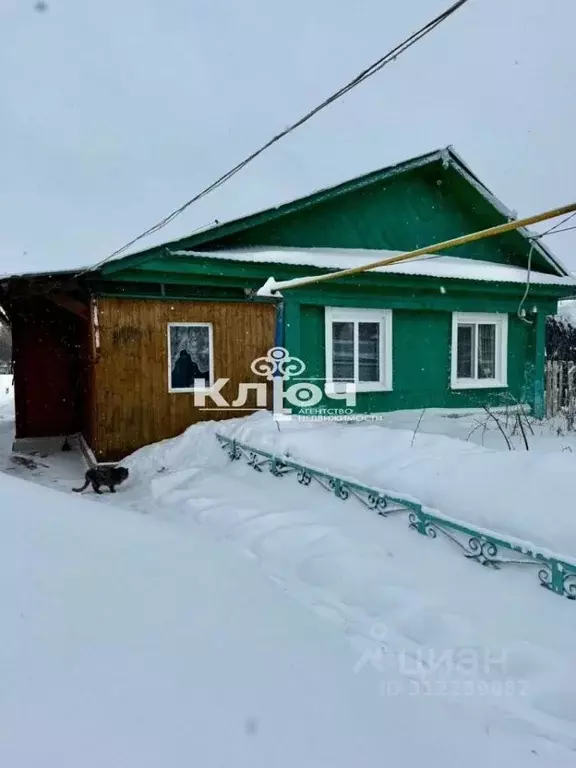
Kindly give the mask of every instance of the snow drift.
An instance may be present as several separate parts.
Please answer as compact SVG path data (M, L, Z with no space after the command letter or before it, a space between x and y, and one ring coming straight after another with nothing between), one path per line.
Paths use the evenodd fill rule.
M151 518L100 503L94 504L2 475L0 479L0 597L3 613L0 653L0 764L17 768L124 766L128 768L199 766L338 768L381 766L383 760L394 765L426 765L433 753L435 762L452 768L527 765L536 755L526 742L493 733L439 697L379 696L370 676L355 674L356 655L331 627L290 599L223 540L216 544L198 528L192 537ZM546 758L542 753L536 763L544 768L567 765L559 754Z
M217 429L223 434L277 455L288 455L295 460L324 469L338 476L416 499L425 506L437 510L450 517L549 549L571 560L576 560L576 511L575 496L576 456L572 453L501 452L440 435L418 434L407 430L386 428L377 424L340 424L332 422L283 422L279 431L270 414L260 412L246 419L223 422Z

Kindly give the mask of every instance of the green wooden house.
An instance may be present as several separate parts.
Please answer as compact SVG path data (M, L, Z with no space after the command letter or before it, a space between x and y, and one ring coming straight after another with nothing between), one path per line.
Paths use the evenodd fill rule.
M284 295L284 342L291 353L305 360L309 375L330 380L335 364L342 378L348 378L353 366L362 409L369 411L429 407L477 407L483 403L503 401L507 393L542 410L546 315L556 314L558 300L576 294L576 284L566 269L540 241L531 241L529 232L520 231L453 249L448 256L435 256L315 287L287 290ZM169 283L235 287L239 284L249 293L270 277L284 280L367 263L391 252L407 251L516 218L474 175L451 147L370 174L291 202L109 264L104 270L106 277L124 282ZM372 354L363 376L358 341ZM352 357L339 361L338 345ZM530 277L526 268L533 242ZM528 279L530 284L527 299L521 304ZM378 377L369 367L379 365Z
M13 317L16 386L18 390L18 355L26 359L26 334L19 331L18 317L28 316L28 325L42 322L30 307L39 298L88 321L90 346L97 337L97 354L87 355L95 369L107 355L115 370L100 382L97 372L85 377L97 391L76 412L97 411L96 424L85 426L78 415L78 430L90 435L97 458L115 457L142 444L175 434L202 416L190 404L190 388L171 387L170 327L198 325L202 341L207 383L228 376L233 389L250 374L249 356L265 355L268 348L279 344L306 363L306 377L336 392L343 382L354 382L357 394L356 412L373 413L397 409L472 408L516 402L528 403L536 415L543 415L546 317L556 313L558 299L576 295L576 282L542 242L523 229L461 246L448 252L321 284L287 289L280 296L260 297L256 292L271 277L283 281L372 262L391 253L404 252L500 224L514 218L450 147L374 172L308 196L108 263L88 273L15 277L3 284L3 301ZM100 424L110 433L113 415L125 425L112 443L96 437ZM29 383L21 382L17 409L31 413ZM147 385L136 386L138 357L145 357ZM22 434L39 431L22 416ZM334 408L334 399L325 398L315 408ZM232 360L247 357L231 377ZM224 418L239 415L228 410L209 415ZM154 351L142 345L156 333Z

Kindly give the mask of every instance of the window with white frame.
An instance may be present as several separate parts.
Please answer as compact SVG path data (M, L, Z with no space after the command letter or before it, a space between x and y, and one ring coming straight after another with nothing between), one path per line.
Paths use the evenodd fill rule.
M211 323L168 323L168 376L169 392L173 393L182 392L193 392L209 388L214 383L213 365L213 329Z
M483 388L507 386L507 362L508 318L507 314L461 313L453 313L452 340L451 381L452 388Z
M357 391L384 391L392 389L392 314L391 310L354 309L326 307L325 312L326 336L326 385L328 391L344 391L346 383L353 383Z

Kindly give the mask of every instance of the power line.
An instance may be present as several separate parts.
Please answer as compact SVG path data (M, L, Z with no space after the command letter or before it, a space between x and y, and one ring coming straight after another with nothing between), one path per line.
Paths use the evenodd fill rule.
M361 72L351 81L327 98L304 116L276 135L257 150L220 177L214 182L166 216L154 225L115 251L102 261L76 275L77 277L101 266L111 259L117 256L141 240L165 227L190 206L220 186L273 145L305 123L318 113L375 74L397 58L405 51L429 33L464 5L469 0L458 0L447 9Z
M576 229L576 225L574 226L558 229L560 227L576 216L576 211L575 211L562 219L544 232L539 234L536 234L528 238L530 241L534 242L538 240L551 234L557 234L563 232L570 231Z
M570 220L575 216L576 216L576 212L574 212L566 217L560 221L555 225L549 228L544 234L545 235L546 235L552 232Z
M529 325L533 324L533 321L527 320L522 314L522 310L530 289L530 283L532 256L536 241L550 234L555 234L576 229L576 225L570 227L559 229L558 228L576 216L576 210L562 219L544 232L530 239L532 240L528 258L528 263L526 287L525 292L517 310L517 317Z
M575 216L576 216L576 212L574 212L564 218L548 229L543 233L536 235L530 239L539 239L550 234L556 234L562 232L569 231L576 228L576 226L573 226L561 229L556 229L570 220Z
M576 229L576 225L575 225L561 229L553 231L549 231L538 237L541 237L546 236L550 234L556 234L569 231L574 230Z

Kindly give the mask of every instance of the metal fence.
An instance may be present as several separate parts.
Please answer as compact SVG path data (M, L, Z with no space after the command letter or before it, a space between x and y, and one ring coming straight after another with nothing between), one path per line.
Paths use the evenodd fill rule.
M506 567L536 570L539 584L552 592L576 601L576 561L569 562L546 550L542 550L529 543L508 538L495 532L483 529L477 529L466 523L445 517L436 511L424 508L417 500L402 498L381 489L370 487L331 474L321 469L297 461L284 455L276 455L217 433L216 437L232 461L244 460L256 471L261 473L266 469L278 479L292 474L302 486L316 485L343 501L354 500L383 517L398 516L407 518L409 528L432 539L443 538L452 543L467 558L484 566L499 569Z
M546 366L546 415L550 418L563 411L568 411L572 412L576 411L576 363L572 361L568 361L548 360Z

